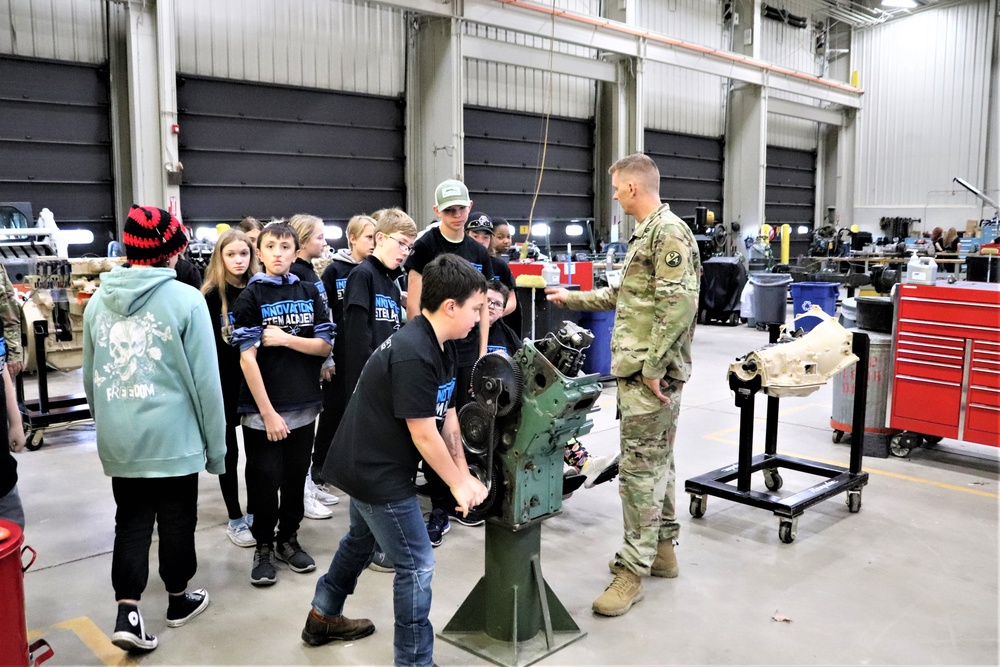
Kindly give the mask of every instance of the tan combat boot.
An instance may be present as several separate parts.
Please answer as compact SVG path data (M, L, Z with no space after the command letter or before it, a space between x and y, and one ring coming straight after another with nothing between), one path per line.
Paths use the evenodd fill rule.
M657 553L651 566L651 575L664 578L676 578L679 573L679 569L672 540L667 540L658 543ZM623 569L615 557L609 561L609 569L611 573L616 574Z
M632 572L622 568L602 595L594 601L592 608L593 612L599 615L612 617L624 615L636 602L643 600L644 595L640 577Z

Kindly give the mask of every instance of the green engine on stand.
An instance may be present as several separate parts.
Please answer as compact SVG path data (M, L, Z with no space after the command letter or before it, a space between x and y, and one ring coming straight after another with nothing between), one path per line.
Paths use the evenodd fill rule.
M584 360L583 351L594 341L591 332L567 321L558 331L538 341L528 341L512 358L502 353L487 353L475 366L471 383L476 400L462 408L459 416L470 469L486 483L491 493L478 509L486 513L485 574L439 636L445 640L500 665L529 665L584 635L543 579L540 560L541 522L560 513L562 505L564 448L569 438L589 432L593 424L586 416L592 412L602 390L598 375L577 376Z

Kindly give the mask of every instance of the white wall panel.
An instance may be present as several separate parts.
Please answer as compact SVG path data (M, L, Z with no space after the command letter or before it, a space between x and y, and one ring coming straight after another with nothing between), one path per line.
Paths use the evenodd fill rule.
M660 63L646 63L644 74L644 111L646 128L706 136L720 136L724 133L725 115L726 79ZM721 18L721 7L718 0L638 0L636 7L638 27L696 44L722 50L728 48Z
M932 224L943 224L942 215L929 209L954 209L954 219L948 225L963 221L970 211L978 212L978 205L960 190L952 196L952 180L956 175L982 187L984 175L991 40L996 2L981 1L932 10L855 32L853 68L859 71L861 85L866 90L864 107L858 117L858 136L856 206L872 209L867 217L876 219L890 209L929 210L924 217Z
M813 75L820 75L822 69L814 54L813 25L811 20L807 28L798 28L762 16L759 40L761 58L769 63ZM814 122L769 113L768 120L768 145L805 150L817 150L818 125ZM794 15L811 19L811 11L807 4L793 0L767 0L767 4L783 9ZM813 105L816 101L808 97L771 91L770 96Z
M178 71L215 77L392 96L400 95L404 92L406 27L402 11L346 0L211 0L174 0L176 9Z
M107 50L105 20L105 3L101 0L0 0L0 53L27 57L46 58L93 64L107 62Z
M551 81L545 67L550 46L555 52L594 59L598 56L596 50L580 46L557 42L538 36L497 29L475 24L464 24L464 34L538 49L538 69L471 59L465 60L465 104L533 113L545 113L550 107L546 100L551 96L551 114L574 118L591 118L594 114L596 87L591 79L557 74ZM554 7L581 14L598 15L600 7L599 0L556 0Z

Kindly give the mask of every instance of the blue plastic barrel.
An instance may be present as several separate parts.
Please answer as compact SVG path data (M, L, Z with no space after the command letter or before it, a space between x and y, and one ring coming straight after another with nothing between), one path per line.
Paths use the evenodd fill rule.
M826 313L831 316L836 315L836 302L840 287L839 283L823 282L798 282L791 285L794 315L798 315L807 311L814 305L818 305ZM809 332L822 321L819 317L809 316L795 320L795 327Z
M582 327L590 330L594 336L593 344L584 352L586 356L583 365L583 371L588 374L598 374L602 376L610 376L611 358L611 333L615 319L615 311L600 311L596 312L581 312L578 324Z

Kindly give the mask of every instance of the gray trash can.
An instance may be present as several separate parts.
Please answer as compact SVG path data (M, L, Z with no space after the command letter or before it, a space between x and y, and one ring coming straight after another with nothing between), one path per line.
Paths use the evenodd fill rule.
M775 323L786 323L788 285L794 281L790 274L762 273L755 273L750 275L749 280L753 285L753 317L756 323L760 324Z

